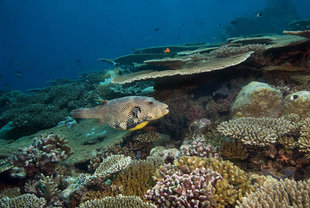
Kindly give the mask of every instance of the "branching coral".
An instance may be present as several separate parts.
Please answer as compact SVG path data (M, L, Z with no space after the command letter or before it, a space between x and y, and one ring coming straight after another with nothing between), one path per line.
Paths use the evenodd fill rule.
M265 146L271 144L276 143L277 139L290 132L298 127L291 122L283 118L284 117L278 118L267 118L269 117L259 118L248 117L244 118L240 118L224 122L223 122L217 126L218 131L224 135L233 139L237 139L245 144L260 146Z
M217 149L212 147L204 138L199 137L190 142L190 144L186 145L182 145L180 149L182 155L192 156L207 157L218 157L217 150Z
M71 148L67 145L68 141L64 139L66 137L53 134L47 135L41 135L40 138L34 138L32 145L27 148L21 149L15 153L9 158L9 162L14 166L13 171L10 172L13 177L25 177L26 175L30 177L42 173L48 175L55 173L56 167L60 162L65 160L73 153Z
M221 154L224 158L229 159L234 159L245 160L248 156L249 154L247 150L243 145L241 142L234 142L230 141L228 142L224 142L222 146L221 147Z
M145 132L147 133L142 133L137 135L137 136L134 137L134 139L140 142L151 143L158 141L160 138L160 134L156 132Z
M148 191L146 195L146 198L152 201L156 204L160 206L169 207L209 207L217 205L212 197L212 187L216 182L218 180L222 178L218 173L212 170L203 168L198 170L198 168L189 174L185 174L179 170L171 175L165 175L165 177L159 181L153 189Z
M235 205L236 201L241 199L241 197L254 188L251 184L252 178L242 170L228 161L224 161L216 160L212 158L207 158L191 157L185 156L176 161L175 160L175 165L181 169L188 168L192 171L197 168L201 169L202 168L210 169L217 172L222 176L223 180L218 180L219 184L216 183L212 190L219 207L223 207L229 205Z
M101 199L96 199L87 201L79 206L79 208L96 208L100 207L111 208L118 208L122 207L131 208L156 208L156 206L155 205L143 202L139 197L133 196L126 196L118 195L120 196L112 197L105 197Z
M298 140L298 145L301 151L306 153L307 158L310 158L310 118L306 118L308 119L305 119L302 126L301 125L300 134L300 138Z
M275 181L265 184L259 188L242 198L242 202L238 202L237 208L255 208L259 207L266 208L272 207L276 208L289 207L310 207L310 180L296 182L296 181L288 179L279 181Z

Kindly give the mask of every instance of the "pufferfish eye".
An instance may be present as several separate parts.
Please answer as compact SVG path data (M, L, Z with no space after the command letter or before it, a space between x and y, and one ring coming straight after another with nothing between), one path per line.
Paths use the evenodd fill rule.
M153 101L149 101L148 104L151 105L153 104Z

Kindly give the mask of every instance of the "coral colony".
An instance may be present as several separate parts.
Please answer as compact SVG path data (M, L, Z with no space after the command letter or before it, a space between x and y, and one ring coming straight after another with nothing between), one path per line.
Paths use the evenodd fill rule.
M0 169L1 175L0 207L75 207L86 208L103 207L150 208L161 207L174 208L191 207L195 208L210 207L218 208L295 207L310 207L310 63L309 59L310 31L286 31L287 34L229 38L225 45L213 44L192 44L161 46L134 50L134 54L120 57L113 60L100 59L114 64L114 68L105 72L96 72L83 75L78 81L56 81L49 87L33 90L32 95L14 91L4 94L1 99L9 104L1 112L1 121L4 125L0 132L2 137Z

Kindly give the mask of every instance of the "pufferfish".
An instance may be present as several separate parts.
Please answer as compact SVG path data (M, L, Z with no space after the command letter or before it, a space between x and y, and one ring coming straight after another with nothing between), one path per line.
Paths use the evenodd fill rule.
M124 97L110 100L98 106L91 108L81 108L71 111L70 116L76 118L91 118L98 119L103 122L107 124L113 128L118 129L130 131L140 129L146 126L150 121L158 119L164 116L169 113L168 105L160 102L151 97L141 96L128 96Z

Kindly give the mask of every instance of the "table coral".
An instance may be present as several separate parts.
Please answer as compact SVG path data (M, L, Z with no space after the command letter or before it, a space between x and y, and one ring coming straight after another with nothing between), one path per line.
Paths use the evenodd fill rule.
M237 208L255 208L259 207L264 208L275 207L273 208L292 207L310 207L310 180L300 181L297 182L289 179L279 181L275 181L265 184L259 188L242 198L242 202L238 202Z
M233 139L239 140L245 144L260 146L265 146L271 144L276 143L277 139L290 132L294 130L298 127L290 121L283 118L284 117L278 118L271 118L265 117L261 118L247 117L245 118L239 118L232 120L226 121L221 123L217 126L217 130L222 134Z
M110 177L111 175L123 170L128 167L131 162L131 158L130 157L126 157L123 155L113 155L104 159L99 166L95 171L93 175L87 180L87 184L92 185L99 185L104 183L106 179Z
M36 197L34 194L25 194L12 198L2 198L0 201L0 207L7 208L15 207L32 208L43 208L46 203L45 199Z
M212 197L211 187L216 183L216 181L222 178L218 173L212 170L203 168L198 170L198 168L189 174L185 174L180 171L175 172L171 175L166 175L162 180L158 181L156 185L151 190L147 191L146 198L152 201L159 206L172 207L209 207L217 205Z
M55 173L56 167L60 162L65 160L73 153L71 148L67 145L68 143L64 136L53 134L47 135L41 135L40 138L34 138L32 145L27 148L21 149L10 157L8 162L14 166L11 172L11 176L16 177L25 177L26 175L30 177L36 175L43 173L43 174L48 175Z
M100 207L111 208L119 208L123 207L130 208L156 208L156 206L152 204L143 202L139 197L133 196L126 196L118 195L120 196L112 197L105 197L101 199L96 199L87 201L84 203L80 204L79 208L96 208Z

